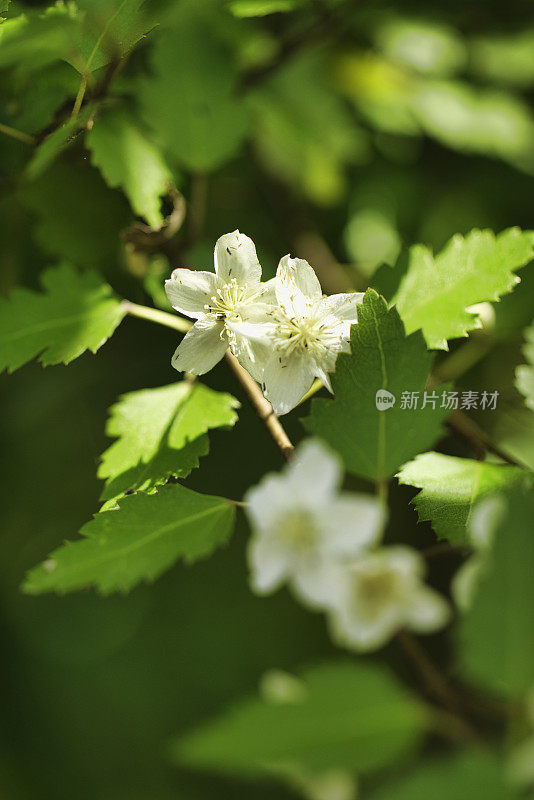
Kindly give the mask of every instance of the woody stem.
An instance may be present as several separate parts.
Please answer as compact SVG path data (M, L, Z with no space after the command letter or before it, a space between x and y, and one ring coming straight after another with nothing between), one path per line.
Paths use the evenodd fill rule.
M266 427L279 449L284 459L287 460L291 457L294 447L278 418L274 413L271 405L264 397L259 386L239 362L229 349L226 353L227 363L243 387L254 409ZM133 316L163 325L183 333L187 332L192 326L191 322L175 315L156 309L123 300L122 306L126 313Z

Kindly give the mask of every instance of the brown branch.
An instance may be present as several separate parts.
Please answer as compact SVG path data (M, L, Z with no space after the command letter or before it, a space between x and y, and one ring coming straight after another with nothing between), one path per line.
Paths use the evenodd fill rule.
M483 457L488 451L492 453L508 464L524 468L521 464L509 456L500 448L492 442L490 438L480 426L466 414L460 410L457 410L452 413L447 420L447 425L453 430L467 440L479 457Z
M243 387L250 401L259 417L264 423L273 439L277 445L284 459L289 460L294 450L294 447L278 418L275 414L271 405L263 395L260 388L256 382L249 374L239 363L237 359L229 349L226 353L226 361Z

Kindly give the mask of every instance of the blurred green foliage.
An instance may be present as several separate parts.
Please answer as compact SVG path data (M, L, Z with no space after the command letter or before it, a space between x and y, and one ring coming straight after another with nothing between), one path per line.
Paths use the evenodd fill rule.
M118 293L136 302L164 304L160 281L177 265L211 269L213 240L237 226L255 239L266 277L273 275L279 255L288 251L311 260L327 292L344 276L348 286L364 288L384 260L402 273L404 249L419 241L438 252L454 234L480 228L532 227L534 156L534 30L529 2L408 3L283 0L153 0L71 0L53 5L3 1L0 9L0 211L2 220L0 290L5 295L17 284L28 288L19 314L39 313L40 273L63 262L100 271ZM45 370L35 362L13 376L1 375L0 441L2 704L0 731L0 795L11 800L232 800L295 797L292 787L261 781L248 783L174 766L167 742L200 727L255 691L264 672L274 668L300 674L306 665L336 658L321 620L297 607L285 592L259 600L247 588L242 521L228 547L192 568L178 564L153 586L139 586L129 595L104 599L87 591L65 597L22 595L18 589L28 569L78 531L96 509L103 485L95 477L101 454L111 442L103 435L107 412L121 394L165 386L175 379L169 363L177 338L174 332L129 319L97 356ZM495 306L489 357L473 362L458 388L500 390L500 414L479 414L479 421L505 453L534 469L534 414L515 387L515 368L525 361L521 331L534 317L534 280L527 266L514 293ZM257 418L244 413L234 431L212 431L210 454L187 482L191 488L236 499L280 459ZM423 798L456 780L458 798L503 797L500 774L491 760L468 756L415 768L410 757L379 786L373 777L361 781L369 797ZM485 590L467 625L478 632L477 651L462 654L472 673L492 687L522 688L533 676L515 660L506 675L493 657L498 649L500 595ZM431 546L436 536L406 505L414 491L402 486L393 490L389 540ZM526 604L532 590L529 560L514 566L519 576L513 603ZM222 365L206 378L208 385L246 400ZM455 562L447 559L433 569L434 581L446 588ZM429 646L444 663L452 658L447 637L437 637ZM518 511L512 522L519 539L528 533L532 515ZM442 447L469 457L468 446L449 437ZM286 424L298 439L305 432L295 413ZM105 333L99 331L75 349L95 348ZM395 653L385 657L402 671ZM180 191L189 209L184 222ZM30 341L27 357L38 354Z

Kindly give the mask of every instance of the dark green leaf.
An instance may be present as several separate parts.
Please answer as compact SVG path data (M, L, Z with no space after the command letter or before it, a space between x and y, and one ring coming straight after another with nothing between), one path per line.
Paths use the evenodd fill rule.
M358 324L353 326L351 340L352 355L340 355L332 381L335 396L333 400L317 399L312 402L311 415L303 421L306 429L325 440L341 454L347 469L357 475L374 480L382 480L392 476L405 461L430 446L440 435L442 422L448 413L441 405L441 387L436 388L436 408L429 403L422 409L423 392L432 361L420 331L406 336L396 309L388 309L384 299L369 289L363 303L358 309ZM385 390L395 396L394 407L377 410L376 395L379 390ZM402 408L402 392L419 392L418 409Z
M532 522L534 518L534 490L524 491L515 490L507 496L507 512L497 526L495 543L472 607L461 621L459 635L461 661L468 677L488 689L518 698L530 689L534 680L534 540Z
M211 554L216 548L227 541L232 531L234 519L234 505L224 498L198 494L180 485L161 487L157 494L139 494L123 498L118 508L100 513L79 531L85 539L67 543L53 552L45 562L31 571L23 587L26 592L34 594L50 591L62 593L92 585L104 594L116 591L127 591L141 581L152 581L181 558L189 564Z
M525 403L530 409L534 410L534 325L525 331L526 344L523 351L528 365L522 365L517 368L516 376L517 380L517 388L525 397Z

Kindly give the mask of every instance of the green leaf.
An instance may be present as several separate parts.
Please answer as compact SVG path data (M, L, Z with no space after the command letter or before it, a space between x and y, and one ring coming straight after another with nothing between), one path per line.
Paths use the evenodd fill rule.
M261 17L276 13L281 13L290 11L303 4L302 0L232 0L229 4L229 9L233 15L240 18Z
M525 357L529 365L522 365L517 368L516 375L516 385L518 389L526 398L525 402L528 408L534 410L534 325L533 325L525 331L526 344L523 351Z
M123 498L118 508L100 513L80 530L83 540L67 543L53 552L47 560L29 573L23 587L26 592L36 594L48 591L62 593L92 585L104 595L117 590L126 592L141 581L152 581L181 558L189 564L209 555L219 546L226 543L232 531L235 513L232 502L224 498L198 494L178 484L160 488L157 494L139 494Z
M22 188L22 195L37 218L35 237L46 252L56 257L63 258L77 264L91 266L104 261L116 262L120 249L120 232L131 220L131 212L126 202L119 193L108 188L97 171L86 164L71 164L59 159L34 181Z
M42 284L45 292L41 294L24 288L16 288L9 297L0 300L0 371L8 368L11 372L39 355L40 362L45 366L62 362L67 364L88 349L94 353L109 338L124 316L124 312L120 302L113 294L111 289L94 272L78 273L68 265L64 264L46 271L42 277Z
M439 255L434 257L429 249L421 245L412 247L407 271L392 302L396 304L408 334L421 328L431 349L448 349L447 340L468 335L468 331L479 326L477 313L468 312L467 307L481 302L498 300L501 295L510 292L519 279L513 272L528 263L534 256L534 231L523 232L516 228L510 228L496 236L490 231L473 230L465 238L459 235L454 236Z
M248 125L248 111L244 102L235 97L237 70L233 62L232 55L216 36L213 28L218 16L213 6L196 1L180 4L174 29L168 29L158 38L152 53L152 77L143 79L139 91L143 117L171 158L188 169L196 171L207 171L215 169L236 153L246 133Z
M506 800L513 796L507 785L503 766L493 757L485 753L462 753L446 759L431 761L421 766L408 776L394 783L389 783L384 789L374 792L369 796L369 800L435 800L489 800Z
M524 491L515 490L507 496L507 512L497 526L495 543L490 556L490 561L482 575L473 605L460 622L460 658L467 676L490 690L517 698L526 693L534 681L534 539L532 525L534 514L534 490Z
M417 510L420 521L430 521L438 537L449 541L454 544L468 543L467 528L473 507L480 499L494 492L514 485L525 477L525 472L518 468L506 465L501 465L444 455L439 453L429 452L418 456L411 462L405 464L397 476L401 484L413 486L423 489L412 501Z
M23 14L4 21L0 27L0 68L15 66L25 71L36 70L46 65L64 58L72 46L72 39L75 29L75 23L65 9L55 8L46 9L45 14Z
M122 110L114 110L99 118L86 137L87 144L92 153L92 163L99 168L108 185L112 187L122 187L135 213L143 217L152 228L159 228L165 219L161 211L161 197L165 194L172 179L172 175L159 150L147 137L130 114Z
M206 432L211 428L233 426L237 419L238 400L228 394L214 391L201 384L182 381L167 386L133 392L122 396L117 404L112 407L106 434L119 439L104 452L98 474L107 481L101 500L112 500L126 491L151 490L159 484L166 482L171 475L178 478L187 476L198 463L199 456L207 454L209 445Z
M77 15L78 25L77 34L75 40L76 54L69 56L68 60L81 74L87 74L101 68L115 59L120 60L139 42L150 27L141 12L144 0L82 0L79 4L80 9Z
M92 106L86 106L83 110L76 118L72 118L54 130L39 146L35 151L26 168L26 174L29 179L32 180L40 176L55 160L76 138L84 127L91 114L94 110Z
M417 743L426 723L426 711L391 675L377 665L372 667L361 662L327 664L309 669L302 675L303 686L302 697L296 696L287 703L253 698L242 701L217 718L177 741L173 747L174 759L183 765L249 777L276 772L291 767L316 771L337 768L366 772L381 768L405 756Z
M347 469L357 475L373 480L384 480L393 475L403 463L431 445L440 435L442 422L448 412L440 406L442 386L436 389L436 409L430 404L422 408L423 392L432 362L432 356L427 350L422 334L418 331L407 337L396 309L388 309L384 299L370 288L358 310L358 324L353 326L351 338L351 355L340 354L332 380L334 400L316 399L312 403L310 416L303 421L306 429L324 439L341 454ZM395 396L394 407L377 410L376 395L379 390L386 390ZM402 408L402 392L419 392L420 397L417 409Z

